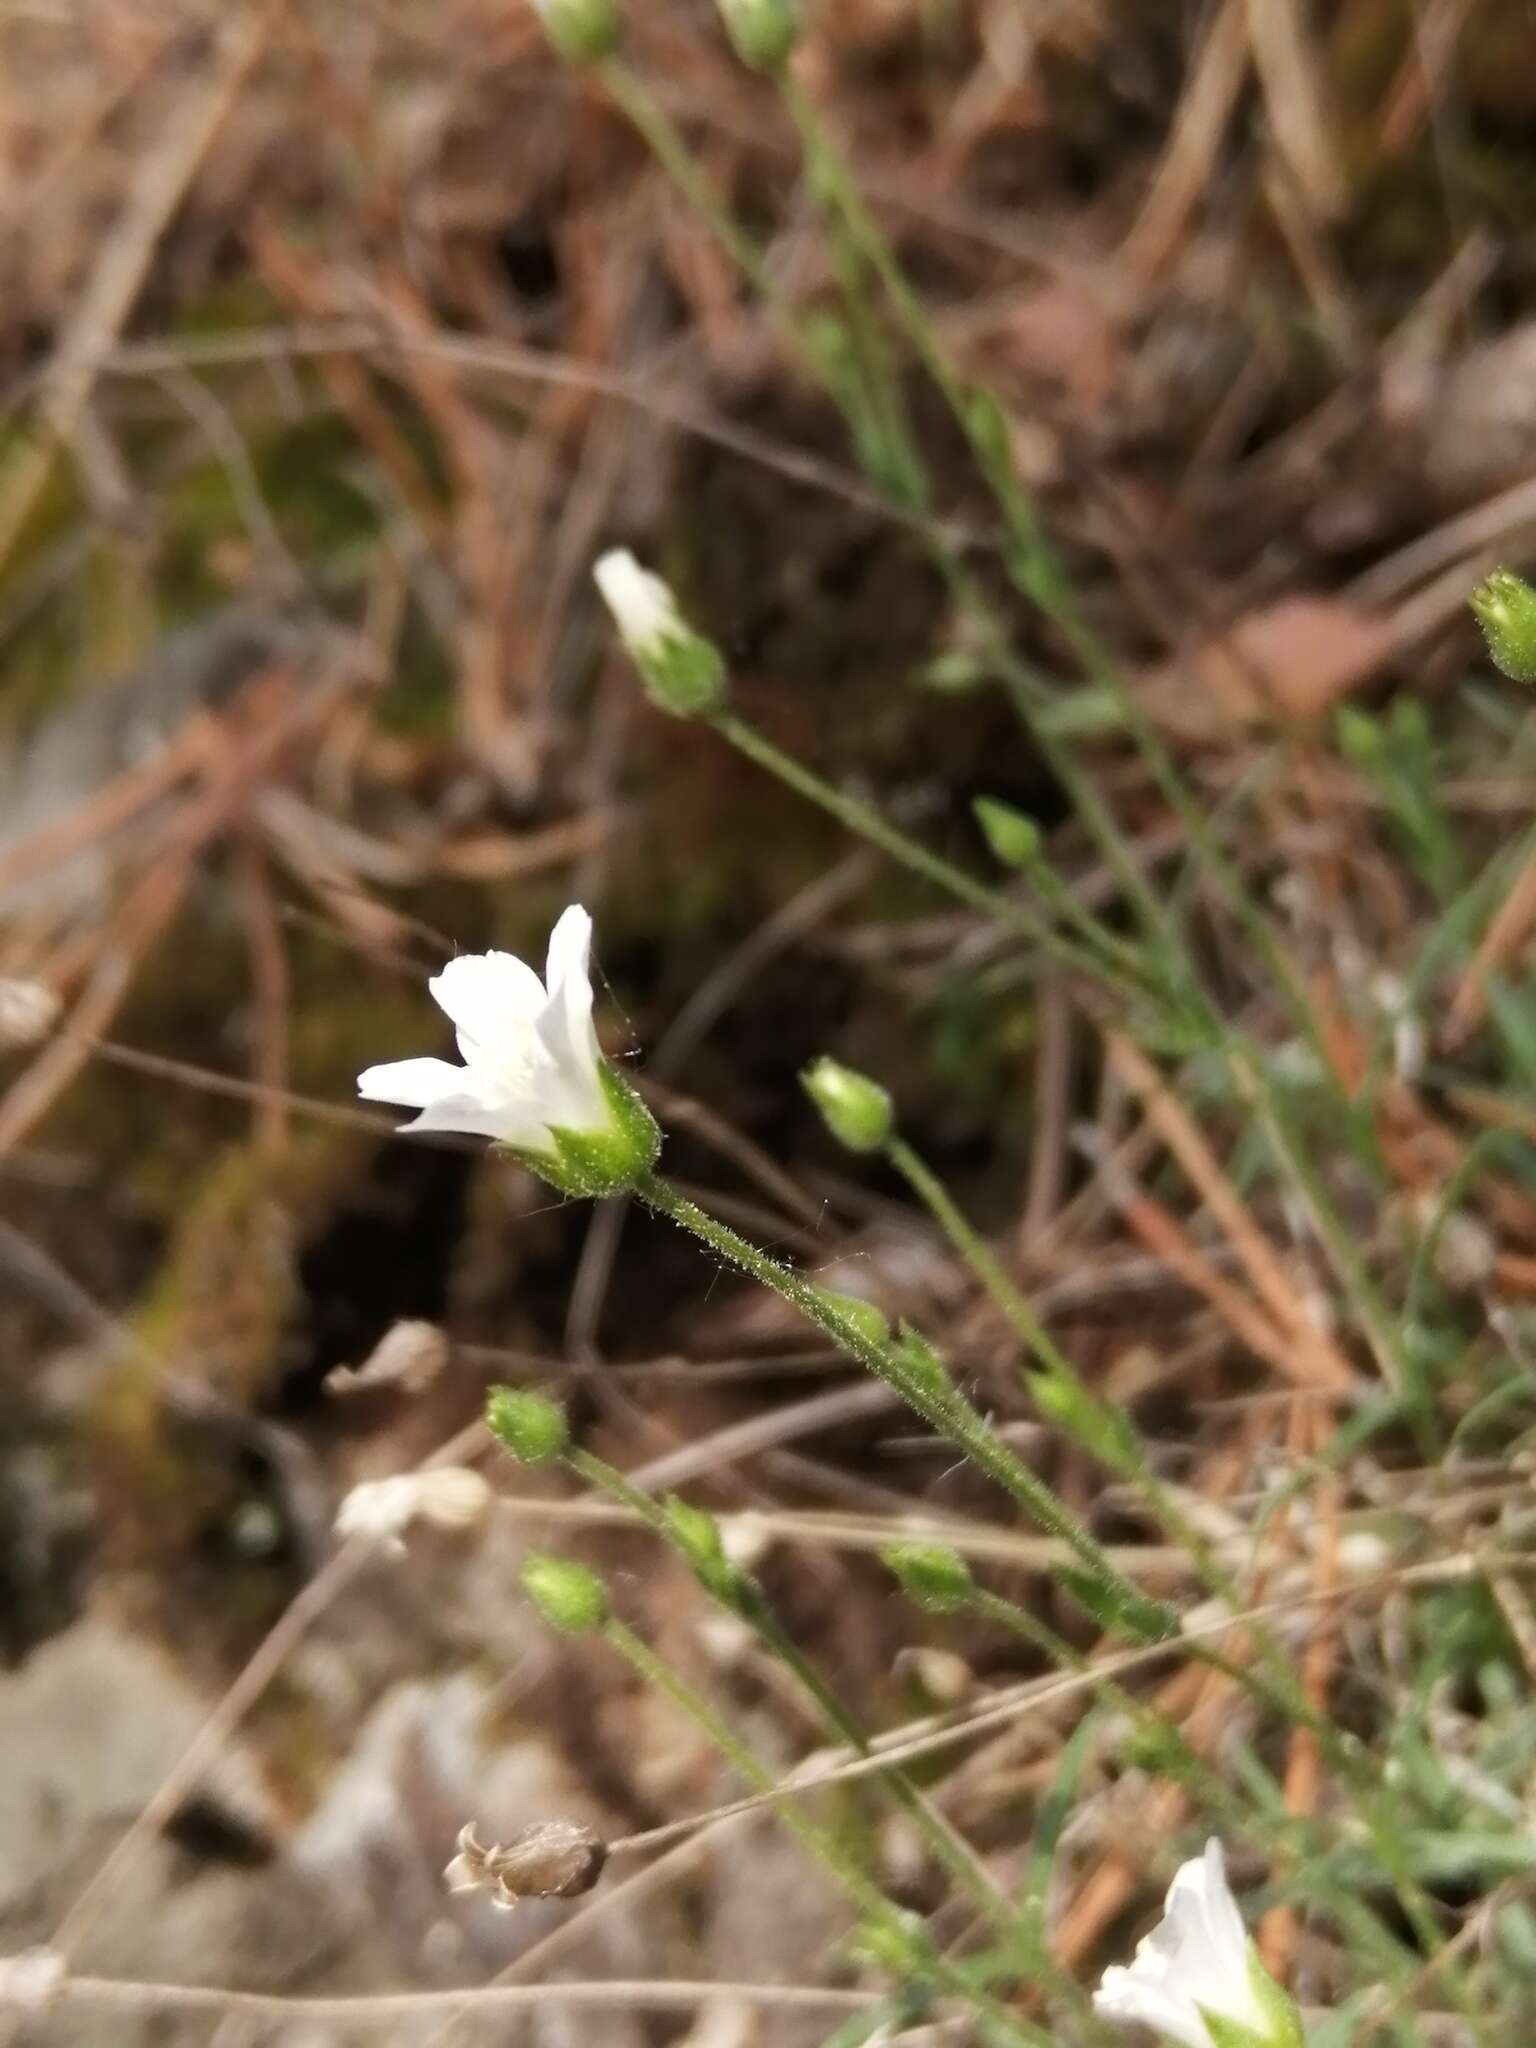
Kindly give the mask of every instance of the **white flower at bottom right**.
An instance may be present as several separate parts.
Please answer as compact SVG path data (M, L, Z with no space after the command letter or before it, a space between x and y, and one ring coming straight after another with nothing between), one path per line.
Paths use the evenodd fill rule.
M1161 1922L1140 1942L1131 1965L1108 1968L1094 1997L1095 2011L1106 2019L1148 2026L1182 2048L1299 2048L1302 2038L1294 2006L1264 1970L1250 1940L1227 1881L1222 1843L1212 1838L1201 1857L1183 1864L1173 1877Z

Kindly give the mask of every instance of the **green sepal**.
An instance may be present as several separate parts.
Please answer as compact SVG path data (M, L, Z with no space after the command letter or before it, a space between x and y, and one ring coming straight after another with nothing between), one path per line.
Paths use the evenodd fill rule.
M1508 569L1496 570L1475 588L1469 602L1486 638L1489 654L1496 666L1511 679L1525 683L1536 682L1536 589Z
M889 1352L893 1382L900 1388L909 1386L916 1392L932 1395L953 1396L954 1386L949 1370L941 1355L924 1334L904 1319L898 1326L898 1339Z
M969 1565L957 1550L940 1544L899 1543L883 1547L879 1557L911 1600L929 1611L948 1614L965 1611L972 1604L977 1590Z
M1254 1992L1265 2011L1270 2026L1265 2048L1305 2048L1305 2038L1299 2011L1294 2001L1264 1967L1255 1945L1250 1940L1248 1952L1249 1977Z
M1268 2036L1257 2033L1243 2024L1216 2013L1203 2006L1196 2006L1213 2043L1213 2048L1279 2048Z
M713 643L680 621L645 648L630 646L631 656L652 701L669 715L686 718L704 716L723 708L728 692L728 673L722 655Z
M1134 1470L1138 1462L1138 1446L1134 1426L1125 1412L1093 1396L1087 1389L1064 1373L1048 1369L1025 1369L1024 1379L1040 1415L1070 1436L1077 1444L1119 1473Z
M553 1126L550 1131L552 1150L508 1145L503 1149L563 1193L580 1198L598 1198L621 1193L633 1187L655 1164L661 1145L661 1129L637 1092L606 1060L599 1064L599 1078L613 1120L607 1131L573 1130Z
M755 1581L726 1554L718 1522L710 1512L669 1494L662 1503L662 1522L664 1533L692 1570L702 1587L720 1604L743 1617L756 1609L762 1600Z
M885 1346L891 1341L891 1327L888 1317L876 1305L856 1296L830 1289L818 1288L817 1292L822 1303L836 1318L850 1326L852 1334L864 1343Z

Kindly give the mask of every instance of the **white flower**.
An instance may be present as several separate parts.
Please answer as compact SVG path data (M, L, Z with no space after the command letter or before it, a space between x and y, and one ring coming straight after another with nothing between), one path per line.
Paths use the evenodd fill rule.
M1094 2009L1105 2018L1151 2027L1182 2048L1214 2048L1214 2037L1202 2013L1245 2027L1259 2043L1278 2042L1275 2005L1285 2006L1277 1987L1267 2003L1261 1989L1266 1983L1226 1879L1222 1845L1212 1838L1202 1857L1183 1864L1175 1875L1167 1895L1163 1919L1138 1946L1132 1965L1108 1969L1094 1998Z
M344 1498L336 1516L336 1531L342 1538L365 1537L396 1551L403 1550L404 1533L417 1519L440 1528L456 1530L472 1527L484 1514L492 1497L488 1482L477 1472L465 1467L443 1466L358 1484Z
M523 960L504 952L466 955L451 961L429 984L431 994L456 1027L463 1067L437 1058L418 1058L369 1068L358 1077L359 1093L366 1099L415 1107L420 1113L405 1129L476 1134L538 1153L555 1151L552 1129L610 1135L616 1122L593 1022L589 958L592 928L588 912L574 904L563 913L550 936L545 983Z
M672 592L663 579L642 567L630 550L618 549L605 553L594 565L593 573L598 589L614 620L626 648L636 660L655 658L670 640L689 632Z

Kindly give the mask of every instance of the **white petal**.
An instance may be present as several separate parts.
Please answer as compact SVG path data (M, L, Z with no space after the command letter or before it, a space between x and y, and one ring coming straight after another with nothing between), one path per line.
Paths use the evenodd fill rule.
M545 1008L546 993L533 969L516 956L505 952L464 955L447 963L441 973L429 981L429 992L458 1029L460 1049L468 1060L485 1051L494 1057L498 1050L528 1030Z
M540 1106L524 1101L499 1101L467 1092L444 1097L424 1106L419 1116L399 1128L404 1131L450 1133L478 1136L535 1150L548 1149L545 1119Z
M551 932L546 969L549 1006L545 1016L544 1041L557 1056L579 1064L597 1060L598 1050L592 1019L593 996L589 965L593 922L583 906L573 904L564 912Z
M446 1096L454 1095L461 1091L466 1079L465 1070L441 1059L424 1057L370 1067L358 1076L358 1092L364 1099L423 1109Z
M1204 1902L1208 1930L1212 1941L1228 1955L1234 1958L1241 1957L1246 1969L1248 1935L1227 1880L1222 1843L1213 1837L1206 1844L1203 1858Z
M663 580L642 567L630 551L619 548L604 554L594 565L594 579L627 648L637 656L653 654L683 626L673 592Z
M1210 2034L1196 2009L1159 1985L1147 1982L1137 1969L1113 1966L1107 1971L1093 2000L1094 2010L1102 2017L1124 2023L1137 2023L1154 2029L1168 2040L1180 2044L1180 2048L1213 2048Z

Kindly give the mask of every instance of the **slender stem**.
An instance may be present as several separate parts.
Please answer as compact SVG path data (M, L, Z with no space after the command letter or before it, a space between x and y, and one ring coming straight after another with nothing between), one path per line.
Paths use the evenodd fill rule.
M1027 1346L1046 1367L1076 1385L1082 1386L1075 1370L1045 1330L1030 1303L936 1175L906 1141L894 1136L885 1147L886 1155L921 1200Z
M1024 906L978 880L888 823L874 807L836 788L779 747L735 712L725 709L710 720L716 730L736 748L781 781L897 862L976 910L1015 929L1046 952L1099 981L1111 971L1104 959L1071 941Z
M919 1979L930 1975L936 1986L963 1997L1009 2040L1034 2048L1051 2048L1049 2037L980 1989L937 1952L913 1940L911 1923L851 1858L834 1835L809 1818L794 1799L786 1795L771 1771L747 1748L705 1698L633 1631L614 1619L603 1629L604 1638L645 1681L667 1696L695 1722L737 1772L768 1799L791 1832L819 1860L867 1919L889 1937L895 1950L909 1952L911 1974Z
M648 1205L700 1239L706 1247L791 1303L839 1346L893 1388L937 1433L951 1441L987 1476L1011 1495L1037 1525L1067 1544L1096 1590L1102 1609L1086 1601L1101 1623L1112 1619L1137 1634L1156 1636L1177 1625L1173 1612L1127 1580L1069 1509L1001 1439L945 1375L915 1368L895 1344L881 1342L841 1314L823 1292L682 1195L654 1171L638 1181L634 1192ZM1074 1574L1069 1581L1081 1600L1085 1590Z
M756 1580L742 1572L732 1599L699 1577L707 1592L752 1629L766 1650L784 1664L814 1706L829 1734L866 1756L873 1754L869 1732L827 1683L784 1626ZM908 1813L950 1875L965 1888L1004 1938L1013 1939L1018 1933L1016 1912L964 1839L943 1818L898 1766L885 1766L878 1775L890 1797ZM664 1506L604 1460L585 1450L572 1448L563 1461L575 1475L624 1503L666 1542L673 1540Z

